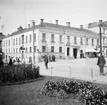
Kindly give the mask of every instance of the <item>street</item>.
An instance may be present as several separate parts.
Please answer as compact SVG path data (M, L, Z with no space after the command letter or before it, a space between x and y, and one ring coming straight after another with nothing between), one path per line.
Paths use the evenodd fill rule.
M55 62L49 62L48 67L49 65L49 69L46 69L44 63L44 62L36 64L40 66L40 73L41 75L56 76L71 78L81 79L82 80L86 80L94 82L107 83L107 64L105 65L104 70L104 74L106 75L101 76L99 72L99 67L97 65L97 58L87 58L83 59L79 59L63 60L59 60ZM106 63L107 62L107 58L104 59L106 59Z

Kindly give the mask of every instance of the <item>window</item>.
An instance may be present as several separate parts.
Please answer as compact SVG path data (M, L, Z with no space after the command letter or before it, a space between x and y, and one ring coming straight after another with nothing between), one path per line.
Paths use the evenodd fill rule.
M59 52L62 52L62 47L59 47Z
M59 35L59 42L62 43L62 35Z
M46 52L46 46L42 46L42 52Z
M107 38L103 37L103 45L106 45L107 43L106 44L106 39Z
M81 37L80 40L80 44L83 45L83 37Z
M34 46L34 52L36 52L36 46Z
M34 42L36 42L36 33L34 33Z
M19 49L19 54L21 51L19 47Z
M26 54L28 52L28 48L26 46Z
M46 34L44 32L42 35L42 42L45 42L46 40Z
M51 34L51 43L54 43L54 34Z
M26 45L28 42L28 37L26 35Z
M10 46L10 41L9 39L8 45Z
M13 48L13 53L15 53L15 48Z
M30 51L28 52L32 52L32 48L30 46Z
M31 44L31 34L29 37L29 41Z
M21 37L19 37L19 46L21 43Z
M16 40L16 46L18 44L17 41L17 37Z
M70 36L67 36L67 43L70 43Z
M77 44L77 38L78 37L74 36L74 44Z
M16 49L16 53L19 53L17 51L17 47Z
M5 41L3 41L3 47L5 47Z
M97 46L99 46L99 39L97 39Z
M51 46L51 52L54 52L54 46Z
M22 35L22 44L24 44L24 35Z
M94 46L94 39L92 39L92 46Z
M86 45L88 45L88 40L90 39L86 38Z

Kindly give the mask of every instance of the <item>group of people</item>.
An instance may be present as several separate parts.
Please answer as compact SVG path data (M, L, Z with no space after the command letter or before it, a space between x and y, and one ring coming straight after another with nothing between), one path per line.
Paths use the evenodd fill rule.
M10 66L12 66L16 61L17 60L13 59L13 57L9 57L9 60L7 64ZM3 67L4 65L3 59L0 55L0 67ZM18 57L17 61L19 64L20 61Z

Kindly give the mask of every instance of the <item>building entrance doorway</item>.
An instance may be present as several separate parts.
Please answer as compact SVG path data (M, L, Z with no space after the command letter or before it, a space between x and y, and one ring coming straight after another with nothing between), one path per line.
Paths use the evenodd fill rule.
M70 49L69 46L68 48L67 46L67 56L69 56L70 52L69 53Z
M73 55L76 60L77 57L77 48L73 48Z

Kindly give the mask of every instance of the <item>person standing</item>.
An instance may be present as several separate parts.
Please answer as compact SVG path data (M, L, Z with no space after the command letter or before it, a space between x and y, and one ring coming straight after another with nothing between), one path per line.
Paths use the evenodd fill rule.
M10 58L9 61L9 65L12 66L13 65L12 58Z
M46 69L48 69L48 57L49 56L45 55L44 60Z
M102 62L103 68L106 63L106 61L103 55L102 56ZM100 68L101 63L100 60L101 58L99 53L98 62L97 60L97 64Z

